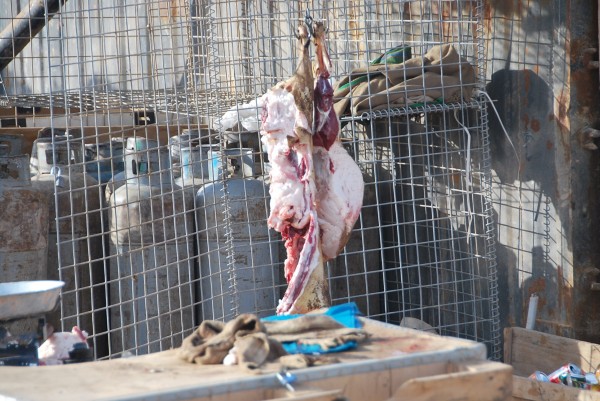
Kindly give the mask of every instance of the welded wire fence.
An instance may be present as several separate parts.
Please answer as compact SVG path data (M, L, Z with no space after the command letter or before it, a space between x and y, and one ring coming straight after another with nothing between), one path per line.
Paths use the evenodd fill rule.
M283 271L285 250L277 232L267 229L270 165L258 134L261 111L255 101L276 83L292 75L297 64L295 28L303 20L308 7L313 18L325 20L343 145L360 167L365 183L364 206L345 250L327 265L332 303L355 302L367 317L409 326L417 318L440 333L486 342L492 358L499 359L499 337L486 105L479 93L485 82L482 36L482 2L457 0L353 2L219 1L104 3L71 0L65 3L2 73L5 106L27 109L24 152L47 152L49 168L32 171L37 180L54 182L48 277L65 280L60 315L53 320L67 330L75 323L90 333L98 357L115 357L125 352L146 353L175 347L204 319L229 319L242 312L272 315L286 287ZM10 25L25 2L12 0L11 6L0 11L0 28ZM31 144L41 127L51 127L47 139ZM58 157L62 144L69 144L65 158ZM57 184L55 168L59 167L63 183Z

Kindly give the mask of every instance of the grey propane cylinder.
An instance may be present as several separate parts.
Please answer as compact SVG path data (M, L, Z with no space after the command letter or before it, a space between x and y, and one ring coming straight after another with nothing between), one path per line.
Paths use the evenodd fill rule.
M183 175L182 156L182 152L186 149L193 148L200 144L201 135L201 131L197 129L183 129L180 135L176 135L169 138L169 149L171 160L171 164L175 177L179 177Z
M185 143L179 143L180 147L177 151L178 157L180 161L181 176L174 179L174 187L183 193L186 216L192 223L185 226L186 232L186 236L192 243L194 270L198 277L199 265L198 267L197 229L195 215L197 205L195 199L196 193L208 179L207 154L208 149L207 145L200 145L198 140ZM197 309L197 320L201 321L201 313ZM196 282L195 287L195 292L200 292ZM171 160L173 160L173 150L171 146ZM199 297L194 293L194 301Z
M33 187L30 180L29 165L29 155L23 155L11 156L9 145L0 145L0 206L0 262L0 282L8 282L46 279L48 244L48 197L45 192ZM11 333L18 334L33 332L37 331L37 319L28 319L9 324L7 328Z
M270 235L266 220L268 215L269 193L268 186L262 181L254 178L252 149L238 149L209 151L209 159L213 161L209 170L212 180L219 179L206 185L198 191L196 201L198 207L197 218L201 280L202 312L204 319L231 319L235 313L256 313L260 316L274 315L278 300L279 269L274 266L279 263L279 245L274 234Z
M173 180L176 186L185 190L186 196L190 191L192 194L192 204L197 191L209 178L209 169L211 165L209 158L209 152L218 150L219 145L201 145L192 143L192 146L182 146L179 152L181 171L181 176Z
M65 135L45 136L39 135L33 143L31 165L37 173L31 177L32 186L47 194L49 200L47 205L50 217L47 265L47 278L53 280L61 280L65 282L62 292L61 309L50 314L49 320L56 328L61 321L63 329L69 330L76 325L91 334L99 334L105 331L106 321L103 313L99 312L105 305L105 272L102 260L101 196L96 179L84 173L83 156L83 145L80 139Z
M127 139L124 155L126 178L125 184L116 189L110 198L109 213L111 264L110 271L110 333L112 354L128 351L138 354L144 354L179 346L183 338L191 332L195 325L192 305L193 295L194 263L193 244L186 234L193 226L193 217L185 211L184 197L181 191L173 190L171 179L168 148L159 146L157 141L136 137Z
M115 175L124 171L123 151L124 145L122 138L114 138L109 141L89 144L85 145L86 170L88 174L96 179L100 184L106 184Z
M181 176L174 180L174 187L182 189L185 201L185 209L190 215L190 220L194 223L192 227L186 227L187 230L186 235L196 245L196 228L194 216L196 207L195 202L195 194L208 179L207 153L211 145L198 145L197 141L189 146L182 145L179 151L181 171ZM197 255L196 249L194 255Z

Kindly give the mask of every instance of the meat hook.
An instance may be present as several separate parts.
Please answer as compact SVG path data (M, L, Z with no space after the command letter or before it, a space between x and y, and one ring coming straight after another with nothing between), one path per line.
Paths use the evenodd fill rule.
M309 34L309 38L313 36L314 36L313 23L314 20L310 14L310 12L309 8L307 8L305 16L304 22L308 30Z

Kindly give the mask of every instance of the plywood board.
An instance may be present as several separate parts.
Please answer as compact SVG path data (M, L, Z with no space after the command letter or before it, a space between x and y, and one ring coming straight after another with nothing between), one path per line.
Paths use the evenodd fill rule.
M245 399L253 399L249 394L262 398L260 389L281 388L275 376L279 369L278 364L270 364L259 374L248 373L235 366L212 365L206 366L185 363L176 357L172 350L144 356L74 365L23 368L15 367L3 367L0 383L0 395L33 401L53 399L71 401L107 399L122 400L157 400L167 398L175 400L228 400L228 394L243 392ZM294 372L298 378L298 383L307 383L324 390L336 390L365 395L366 399L383 400L391 395L389 370L406 368L410 370L415 366L454 361L485 360L485 345L470 341L438 336L364 319L366 329L371 335L370 341L356 350L338 354L341 363L298 370ZM361 376L369 380L359 381L348 378ZM331 380L326 387L321 387L325 380Z

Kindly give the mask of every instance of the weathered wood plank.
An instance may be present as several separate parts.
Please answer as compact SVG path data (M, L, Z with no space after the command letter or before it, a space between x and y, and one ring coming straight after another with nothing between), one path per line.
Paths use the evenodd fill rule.
M158 125L148 125L146 126L137 126L115 127L106 126L90 127L84 127L82 133L85 143L107 142L114 138L123 138L137 136L147 137L149 139L158 140L161 145L168 145L168 138L179 134L179 130L177 126ZM31 154L32 145L41 127L14 127L12 128L0 128L0 135L4 133L15 133L22 134L24 138L23 149L23 153ZM181 128L189 128L186 126Z
M9 118L22 118L34 116L45 117L52 115L64 115L68 113L76 113L79 111L75 109L68 110L63 108L53 108L51 113L51 109L47 108L34 108L12 107L0 107L0 119Z
M512 329L505 329L504 332L504 357L503 359L504 363L511 364L512 366L512 349L513 337L513 333Z
M447 371L441 374L424 376L410 379L399 387L389 401L394 400L429 401L438 400L485 401L505 400L510 398L512 386L512 367L501 363L488 361L476 361L457 364L448 364Z
M542 383L517 376L513 376L513 400L542 401L600 401L600 392L587 391L552 383Z
M537 369L545 373L550 373L566 363L574 363L586 371L595 370L600 363L600 345L596 344L543 333L535 331L514 327L505 330L505 342L508 346L509 355L505 357L505 361L513 366L516 375L527 377Z

